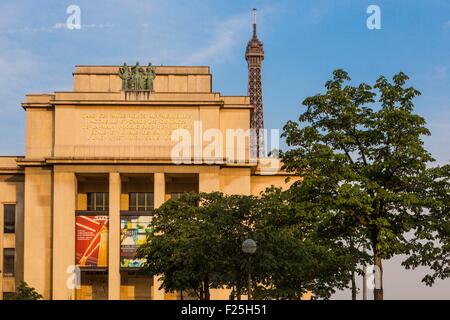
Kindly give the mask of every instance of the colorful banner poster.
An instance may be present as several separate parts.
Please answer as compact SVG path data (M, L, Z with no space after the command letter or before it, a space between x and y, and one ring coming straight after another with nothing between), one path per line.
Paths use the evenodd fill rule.
M76 263L81 267L108 267L108 216L87 216L81 215L76 217Z
M147 236L152 232L151 225L152 216L122 216L121 221L121 268L138 268L143 266L145 262L145 259L138 259L135 257L137 249L142 245L146 243Z

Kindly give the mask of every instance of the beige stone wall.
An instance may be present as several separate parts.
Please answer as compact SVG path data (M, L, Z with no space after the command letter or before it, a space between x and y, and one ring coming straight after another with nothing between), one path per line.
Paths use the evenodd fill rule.
M135 106L117 107L93 106L80 108L76 106L57 106L55 113L55 157L77 157L90 158L94 157L127 158L139 158L170 159L171 149L176 143L171 141L172 130L185 129L193 136L194 121L201 120L198 107L183 108L171 107L164 108L158 107L139 107Z
M171 141L171 133L176 129L187 129L190 133L193 141L195 137L193 130L195 121L201 121L201 135L209 129L221 129L223 151L213 157L238 157L242 160L248 160L248 140L241 145L234 141L235 146L227 149L226 136L226 129L239 129L246 133L249 127L250 108L248 96L225 97L211 91L212 76L208 67L157 67L153 93L130 99L121 90L121 80L118 75L118 66L77 66L74 75L74 92L57 92L53 94L29 94L23 106L27 112L27 130L26 153L27 159L40 159L48 157L105 157L150 158L155 159L170 158L170 152L177 141ZM203 141L203 148L192 150L192 158L201 157L209 141ZM245 156L238 156L239 152Z
M186 107L168 106L124 106L120 107L98 106L88 106L81 108L75 105L66 105L55 108L55 131L54 156L59 157L76 157L89 158L93 157L171 159L173 147L181 141L172 138L173 131L179 129L187 131L193 146L189 155L195 163L208 162L204 159L221 159L228 157L233 160L248 161L249 143L248 135L249 109L221 109L217 107L193 106ZM208 151L213 143L222 143L222 154L215 151Z
M30 159L39 159L52 156L53 140L53 110L46 108L29 108L26 113L26 157Z
M154 90L157 92L211 92L211 77L208 67L163 67L159 66L155 67L156 75L154 82ZM119 66L78 66L75 71L74 76L74 91L87 92L117 92L121 90L121 80L118 74Z
M233 162L244 162L250 160L249 155L250 138L249 133L250 113L250 109L238 109L240 108L233 109L221 109L220 116L220 128L223 135L225 143L224 146L224 157ZM244 137L244 139L238 138L236 137Z
M273 186L280 187L285 190L289 188L294 182L298 180L298 178L294 176L286 175L251 175L251 194L256 196L260 195L260 193L265 191L269 187ZM288 181L285 180L289 177Z
M234 194L251 195L251 178L250 174L251 170L250 168L241 168L237 167L235 168L225 168L221 169L221 184L220 182L221 191L226 194Z

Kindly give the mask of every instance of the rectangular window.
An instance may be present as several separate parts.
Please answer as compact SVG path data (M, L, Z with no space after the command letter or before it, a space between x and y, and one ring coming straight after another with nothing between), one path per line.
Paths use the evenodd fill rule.
M109 209L109 193L107 192L88 192L87 195L87 210L90 211L108 211Z
M3 271L3 275L6 276L14 276L15 270L15 262L14 264L15 258L15 249L8 248L4 248L4 257L3 262L4 260Z
M154 193L146 193L146 199L147 197L146 203L148 208L149 208L151 209L146 211L150 211L150 210L154 209Z
M95 193L87 193L87 210L94 210L95 204Z
M15 233L16 209L16 205L12 204L5 204L4 207L4 233Z
M134 193L130 193L129 196L129 211L135 211L137 210L136 203L137 203L136 196L138 194Z
M102 193L96 193L95 196L95 210L103 209L105 204L104 201L104 194Z
M146 197L144 193L138 193L138 199L137 203L138 207L138 211L145 211L146 206L145 201L146 201Z
M129 193L129 211L152 211L154 207L154 195L153 193L145 192L133 192Z

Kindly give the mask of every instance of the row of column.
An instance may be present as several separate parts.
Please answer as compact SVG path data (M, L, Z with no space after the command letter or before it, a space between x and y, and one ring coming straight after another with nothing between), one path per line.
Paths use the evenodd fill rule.
M61 300L68 300L75 299L75 290L70 288L73 281L71 272L75 262L75 216L77 196L77 185L75 172L54 172L53 187L53 240L51 281L52 285L52 299ZM108 299L113 300L119 300L121 288L120 265L120 214L121 180L119 172L109 172L109 237L108 248L109 252L108 275ZM219 175L215 173L199 173L199 192L209 192L219 190ZM154 175L154 204L156 209L165 202L165 174L157 171ZM158 290L160 283L155 276L153 288L153 300L164 300L164 290Z

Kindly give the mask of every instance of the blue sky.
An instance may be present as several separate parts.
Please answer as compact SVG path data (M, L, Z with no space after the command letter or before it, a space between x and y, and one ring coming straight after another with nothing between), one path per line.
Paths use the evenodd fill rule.
M301 111L300 103L306 97L320 92L335 68L345 68L356 83L364 81L372 84L381 73L389 77L401 70L411 77L410 83L423 93L416 101L416 112L424 116L433 135L426 139L426 146L441 164L450 160L449 140L450 124L450 0L370 0L295 0L289 1L171 0L149 1L137 0L81 1L48 0L34 1L1 1L0 8L0 144L0 155L19 155L24 153L25 127L25 114L20 106L26 92L51 92L71 89L74 66L78 64L111 65L140 61L142 65L151 62L155 65L210 65L213 75L213 89L227 95L245 95L247 90L246 65L244 57L246 43L251 35L251 8L258 7L258 33L265 46L266 56L263 73L263 86L266 128L281 128L288 119L296 119ZM56 27L67 20L66 7L76 3L81 9L82 30L68 30ZM376 3L381 9L382 30L370 30L366 28L367 6Z

